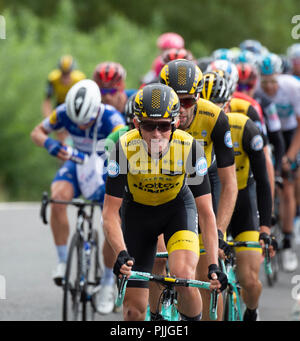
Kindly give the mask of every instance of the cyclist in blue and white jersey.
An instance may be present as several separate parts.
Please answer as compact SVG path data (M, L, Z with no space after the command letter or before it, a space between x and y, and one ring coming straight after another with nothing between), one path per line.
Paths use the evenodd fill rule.
M300 147L300 84L293 76L285 74L281 74L281 58L274 53L270 53L262 59L260 66L261 78L259 91L262 91L276 106L277 112L281 122L281 127L285 143L285 154L282 160L282 173L284 180L281 214L284 236L282 257L283 261L283 266L286 271L292 271L296 270L298 263L296 255L292 248L293 223L296 212L296 202L294 193L295 187L295 172L291 172L291 165L295 164L296 157Z
M65 103L57 107L50 116L45 119L32 130L31 137L35 144L41 147L45 147L49 154L65 161L56 174L51 185L51 198L58 200L70 200L81 195L90 200L98 200L102 205L104 197L106 173L105 168L105 156L104 149L106 137L112 132L124 126L125 122L120 112L111 106L102 104L99 88L93 80L82 80L75 84L68 92ZM50 221L59 261L58 265L53 275L53 279L57 285L61 285L65 272L67 257L67 245L69 233L69 225L66 205L52 204ZM114 258L113 253L108 244L104 242L106 250L104 257L105 269L102 284L106 296L110 297L110 308L101 313L110 313L114 306L113 292L114 288L114 276L112 272ZM65 127L72 139L74 147L73 154L60 142L48 136L51 132ZM74 155L85 160L83 164L76 163L70 159ZM99 174L99 176L92 175Z

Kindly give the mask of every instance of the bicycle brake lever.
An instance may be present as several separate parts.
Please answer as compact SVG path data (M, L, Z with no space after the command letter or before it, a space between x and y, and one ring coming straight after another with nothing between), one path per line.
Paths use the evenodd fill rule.
M217 310L218 298L218 294L217 290L213 290L211 293L210 308L210 313L209 311L210 317L210 319L214 321L217 320Z
M265 261L264 259L265 265L265 271L267 275L271 275L272 273L271 261L269 251L269 246L270 246L269 244L265 244Z
M48 223L46 215L46 212L47 206L49 202L48 194L47 192L43 192L42 201L40 212L40 216L44 224L47 225Z
M123 275L122 278L117 281L118 291L117 299L116 300L115 304L118 308L119 307L122 305L124 298L124 294L126 289L127 283L128 280L126 275Z

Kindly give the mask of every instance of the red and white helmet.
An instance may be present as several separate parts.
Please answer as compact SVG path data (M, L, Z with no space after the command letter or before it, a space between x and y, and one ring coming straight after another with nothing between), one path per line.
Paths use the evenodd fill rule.
M93 78L100 88L118 88L122 90L125 88L126 71L125 70L121 64L114 62L104 62L97 65L94 71Z

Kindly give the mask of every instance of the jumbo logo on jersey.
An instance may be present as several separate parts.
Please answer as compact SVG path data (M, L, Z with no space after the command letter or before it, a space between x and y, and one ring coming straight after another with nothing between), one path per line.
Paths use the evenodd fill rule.
M195 169L196 169L196 173L200 176L204 176L207 172L207 162L205 157L203 157L199 158L196 162Z
M262 149L263 147L263 140L261 135L257 135L253 137L251 141L251 148L256 151L258 151Z
M225 144L228 148L232 148L233 146L231 135L231 132L229 131L227 131L224 136L224 142Z
M115 177L119 175L120 169L119 165L115 160L111 160L108 165L107 168L108 175L111 177Z

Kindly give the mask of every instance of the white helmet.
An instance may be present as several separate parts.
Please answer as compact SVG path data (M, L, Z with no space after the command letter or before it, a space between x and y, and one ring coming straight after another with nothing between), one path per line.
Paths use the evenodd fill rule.
M287 54L288 58L292 59L296 59L300 58L300 43L296 43L292 45L287 49Z
M101 104L101 94L98 86L93 80L85 79L78 82L74 85L71 88L68 92L66 98L66 103L67 115L72 121L78 125L86 125L97 117Z
M239 77L238 70L234 63L230 62L231 61L221 59L217 59L209 64L206 71L211 71L222 70L228 74L229 76L229 89L231 95L235 90L239 79Z

